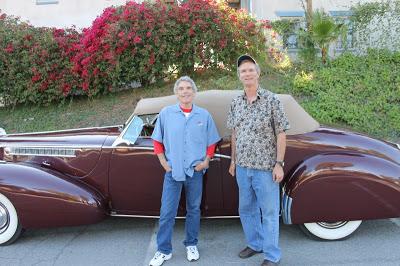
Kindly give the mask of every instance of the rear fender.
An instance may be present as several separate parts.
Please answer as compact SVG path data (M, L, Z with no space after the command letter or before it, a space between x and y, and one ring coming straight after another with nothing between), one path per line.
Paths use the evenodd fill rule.
M400 217L400 166L392 161L364 154L323 154L312 157L301 163L292 174L283 189L283 222L297 224L309 222L330 222L348 220L361 220Z
M105 201L102 195L94 189L82 182L73 178L54 171L26 164L18 164L1 162L0 165L0 193L5 195L12 202L16 209L20 222L24 228L79 225L90 224L100 221L104 218L107 212Z

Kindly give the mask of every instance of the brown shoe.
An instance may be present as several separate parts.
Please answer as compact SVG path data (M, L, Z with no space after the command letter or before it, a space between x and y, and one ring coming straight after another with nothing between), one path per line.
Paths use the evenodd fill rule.
M243 259L246 258L248 258L258 253L260 253L263 251L256 251L250 248L251 247L246 247L246 248L242 250L239 254L239 257Z
M260 265L263 266L275 266L279 264L277 263L275 263L268 260L264 260L262 264Z

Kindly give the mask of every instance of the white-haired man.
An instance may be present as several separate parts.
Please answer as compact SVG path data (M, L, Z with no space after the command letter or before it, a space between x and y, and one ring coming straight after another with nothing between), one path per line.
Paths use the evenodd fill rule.
M177 104L165 107L159 114L152 137L156 153L162 166L165 170L157 241L158 250L150 262L151 266L158 266L172 257L172 250L171 239L182 188L184 185L186 197L186 218L185 227L186 237L183 243L186 247L188 261L199 260L199 253L197 247L200 224L200 206L202 194L202 177L209 165L209 160L213 156L216 144L220 139L216 126L209 112L193 104L197 88L194 82L190 77L184 76L177 80L174 87L174 92L178 100Z

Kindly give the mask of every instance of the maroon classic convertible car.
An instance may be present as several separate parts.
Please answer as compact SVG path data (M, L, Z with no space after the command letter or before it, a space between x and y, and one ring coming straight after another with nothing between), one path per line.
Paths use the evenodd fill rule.
M124 125L37 133L11 134L0 133L0 244L5 245L15 241L23 229L44 227L81 225L99 222L107 216L148 217L158 217L163 179L163 170L154 154L150 137L158 114L162 107L176 102L175 96L140 100L133 114ZM330 240L344 238L356 230L362 220L382 218L400 217L400 145L374 139L360 134L322 127L300 107L290 95L279 95L291 124L291 128L288 132L285 175L281 188L281 214L284 224L299 224L306 231L317 237ZM204 189L202 203L202 216L207 217L237 217L238 193L235 179L228 174L230 159L230 135L225 126L228 109L231 101L241 91L207 91L198 93L196 102L210 111L223 138L218 145L216 153L204 178ZM181 203L178 216L184 216L185 209Z

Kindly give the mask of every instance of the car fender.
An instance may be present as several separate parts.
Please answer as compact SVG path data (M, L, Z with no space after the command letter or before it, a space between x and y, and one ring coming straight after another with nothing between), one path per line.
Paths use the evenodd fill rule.
M287 180L283 187L283 198L282 202L284 222L296 224L311 222L327 222L357 220L378 219L400 217L400 166L395 162L391 160L364 154L333 153L331 154L321 154L307 159L298 165Z
M100 193L86 184L76 179L48 169L27 164L2 162L0 165L0 193L5 195L14 205L20 222L24 228L33 228L59 226L66 226L90 224L101 221L106 216L107 210L107 205L105 200Z

